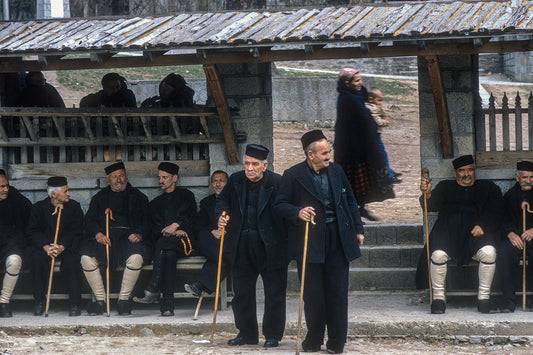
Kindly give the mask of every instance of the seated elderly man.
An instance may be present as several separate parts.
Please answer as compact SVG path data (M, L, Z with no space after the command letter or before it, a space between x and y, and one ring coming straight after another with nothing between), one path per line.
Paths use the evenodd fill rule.
M431 255L430 275L433 292L433 297L431 305L431 313L438 314L444 313L446 308L445 295L445 284L448 262L452 261L460 265L466 264L472 259L479 261L479 268L478 311L482 313L490 313L490 290L495 270L496 254L496 249L499 244L500 234L502 196L499 187L489 180L476 180L476 171L472 155L465 155L453 160L453 174L456 180L445 180L438 183L435 189L431 190L431 182L428 178L422 177L420 188L421 192L427 194L427 205L428 211L438 211L438 218L429 236L429 248ZM423 206L423 196L419 199Z

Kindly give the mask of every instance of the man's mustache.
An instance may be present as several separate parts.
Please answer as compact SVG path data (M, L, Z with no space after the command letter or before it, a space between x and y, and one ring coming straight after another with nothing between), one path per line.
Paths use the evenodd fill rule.
M526 182L522 182L521 181L520 186L531 186L529 187L533 186L533 182L531 183Z
M469 175L461 177L461 180L465 180L473 178L473 176L472 175Z

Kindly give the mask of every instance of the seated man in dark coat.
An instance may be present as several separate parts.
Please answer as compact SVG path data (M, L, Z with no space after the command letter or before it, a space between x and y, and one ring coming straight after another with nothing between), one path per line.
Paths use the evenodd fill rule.
M83 213L79 203L71 199L66 177L50 177L48 181L48 197L34 204L31 210L31 214L26 232L29 246L28 256L30 264L35 305L34 314L39 316L44 312L45 296L50 268L47 263L53 258L61 261L60 270L67 284L70 302L70 316L77 316L81 315L80 306L81 299L80 284L80 266L79 243L83 237ZM62 208L57 243L54 243L60 204Z
M159 88L159 96L154 96L147 99L142 102L141 107L193 107L194 103L193 99L194 95L194 90L188 86L184 78L180 74L171 73L164 78L160 83Z
M448 262L453 261L459 265L467 264L471 259L479 261L479 268L478 311L482 313L490 313L490 290L495 270L496 254L496 249L499 245L500 237L502 197L499 187L489 180L476 180L476 172L472 155L465 155L453 160L453 173L456 180L446 180L439 182L432 192L430 179L422 177L420 188L422 192L427 194L427 210L438 212L438 217L429 237L429 246L431 263L430 268L430 276L433 292L433 299L431 305L431 313L438 314L444 313L446 308L445 295L445 282ZM420 200L423 207L423 195Z
M101 81L102 87L103 89L95 93L83 97L80 102L80 107L98 108L99 107L136 107L137 105L135 95L131 90L127 88L127 84L125 78L116 73L109 73L104 75Z
M228 341L228 345L233 346L258 343L258 329L256 309L256 283L260 274L264 285L265 300L263 320L263 334L265 338L264 347L276 347L283 336L286 317L286 311L287 253L287 240L283 222L274 211L273 206L279 187L281 176L267 169L269 149L260 145L250 144L246 148L244 160L244 170L233 174L219 196L216 203L216 214L220 215L218 224L219 228L227 227L227 237L224 243L224 249L228 250L232 273L234 296L232 304L236 327L239 331L238 336ZM221 216L223 211L228 212L226 217Z
M0 295L0 317L12 317L12 312L9 305L10 299L17 282L22 265L24 253L24 232L30 213L32 203L15 188L10 186L4 170L0 169L0 262L5 264L5 272Z
M533 202L533 162L525 161L517 162L517 171L515 175L516 184L505 193L504 198L503 220L502 231L502 239L497 259L497 271L501 284L503 299L501 307L502 312L506 313L515 311L516 299L515 290L516 286L515 279L515 275L518 275L517 268L519 257L520 259L525 245L526 247L527 259L531 261L528 264L528 275L533 275L533 246L531 242L533 239L533 214L526 212L526 228L524 232L522 203L526 202L532 206Z
M124 164L120 161L105 167L106 176L108 186L97 193L91 200L86 216L87 239L83 242L81 262L82 267L96 300L88 305L87 310L90 315L101 314L106 307L105 302L105 291L98 264L107 264L106 245L109 245L110 261L111 270L117 266L125 266L117 305L118 315L131 315L132 306L129 298L141 271L143 262L150 260L151 255L150 238L150 224L148 212L148 199L144 194L129 184ZM106 235L106 211L110 211L113 219L109 218L109 235Z
M48 84L42 72L29 72L25 78L26 86L19 95L18 102L18 106L27 107L55 107L64 108L65 106L64 102L59 93L52 85Z
M289 255L291 259L296 260L300 278L302 273L305 227L314 215L316 225L309 229L305 285L303 296L305 317L308 330L306 337L302 344L303 350L307 352L318 352L323 344L326 326L328 334L327 348L329 353L342 353L346 342L348 321L348 287L350 262L360 256L360 247L364 240L364 231L356 201L347 178L341 166L330 162L332 148L321 130L313 130L304 134L301 139L306 160L288 169L284 172L278 197L275 203L275 211L286 219L289 229Z
M174 316L174 293L176 274L176 263L178 257L189 256L194 249L190 239L193 239L193 223L197 208L195 198L192 192L184 188L177 188L179 165L168 162L161 162L158 167L158 173L159 185L164 192L149 203L149 207L152 232L152 242L154 246L153 269L151 280L144 292L145 296L141 298L134 298L134 302L145 303L152 303L158 299L160 291L164 294L160 304L161 316Z
M200 201L200 210L195 223L198 247L201 254L205 256L207 260L204 264L202 270L196 280L191 284L185 284L185 290L196 297L200 297L202 292L213 293L216 289L218 264L220 247L221 230L218 229L218 221L215 212L216 199L219 195L227 182L228 176L224 171L218 170L211 175L210 189L215 193L206 197ZM221 266L221 281L229 274L229 266L223 258Z

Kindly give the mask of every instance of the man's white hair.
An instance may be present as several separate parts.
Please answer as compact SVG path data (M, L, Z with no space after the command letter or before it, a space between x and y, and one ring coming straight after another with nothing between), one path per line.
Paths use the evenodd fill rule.
M62 191L62 186L54 187L48 186L47 188L47 192L49 197L52 198L52 192L59 193Z

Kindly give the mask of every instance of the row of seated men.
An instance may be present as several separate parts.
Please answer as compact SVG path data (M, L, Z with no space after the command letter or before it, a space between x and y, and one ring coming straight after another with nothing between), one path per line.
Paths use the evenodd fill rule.
M60 270L67 284L70 302L70 316L81 315L81 275L82 269L96 299L88 304L87 310L90 315L101 314L106 309L104 284L100 272L99 265L108 263L105 246L109 246L109 267L125 266L116 309L120 315L131 313L130 297L143 265L153 260L152 278L145 291L145 297L134 299L142 303L154 303L163 294L160 304L162 315L169 316L174 314L174 291L177 258L187 256L195 249L205 255L207 259L197 281L185 286L189 292L198 297L202 291L212 293L216 287L219 242L220 234L214 214L215 199L227 182L227 174L222 171L215 171L211 177L210 187L214 193L201 201L198 215L195 197L191 191L177 186L179 165L163 161L158 167L159 184L163 193L149 203L145 195L129 184L124 163L118 162L105 167L108 186L100 191L92 198L85 217L78 202L71 198L66 177L50 177L47 182L48 197L33 204L14 187L10 186L5 172L0 170L0 259L5 265L5 273L0 296L0 317L12 317L9 303L22 267L27 264L31 274L34 300L34 312L36 316L43 314L51 259L61 260ZM224 264L222 278L228 273Z
M444 313L446 308L445 288L448 263L452 261L461 266L469 263L472 259L479 262L478 271L478 312L489 313L493 311L513 312L517 303L516 298L517 279L521 279L517 267L525 247L529 261L527 274L531 277L533 270L533 242L533 216L529 207L533 202L533 162L527 161L518 162L515 176L516 182L503 196L499 187L493 181L476 179L476 169L473 156L466 155L453 160L453 172L455 179L440 181L432 191L429 177L422 177L420 189L423 194L419 199L423 208L425 204L429 212L438 212L438 217L429 236L429 254L425 248L420 259L417 276L417 288L427 288L429 281L432 288L431 313L438 314ZM493 279L497 280L503 296L500 303L491 298L491 290ZM426 255L431 255L429 264Z
M108 107L137 107L137 102L134 93L128 88L126 79L117 73L107 73L101 80L102 89L95 93L90 94L82 98L79 105L81 107L97 108ZM30 72L25 75L24 85L14 105L24 107L55 107L64 108L65 104L58 91L51 85L46 82L46 78L42 72ZM159 88L159 95L148 98L141 103L141 107L194 107L194 90L188 86L184 78L180 74L171 73L164 78L160 83Z

